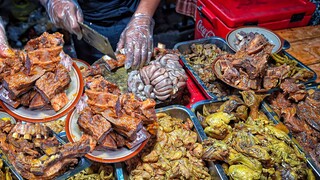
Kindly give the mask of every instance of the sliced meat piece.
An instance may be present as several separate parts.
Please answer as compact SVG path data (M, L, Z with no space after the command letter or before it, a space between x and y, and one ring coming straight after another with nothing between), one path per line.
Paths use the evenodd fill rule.
M90 89L91 90L99 92L108 92L116 95L120 95L120 90L117 85L114 84L106 80L101 75L97 75L99 76L89 77L85 79L86 83L86 87Z
M143 127L137 134L137 136L135 140L130 142L127 142L126 145L129 149L131 149L135 147L140 144L146 140L150 137L150 135Z
M38 92L34 90L30 90L30 91L21 96L20 100L21 104L22 105L26 107L29 107L31 101L37 93Z
M76 158L65 158L56 162L50 166L46 167L46 168L43 175L41 176L36 176L35 179L53 179L64 173L67 168L70 167L74 166L78 163L78 159Z
M96 142L92 137L87 135L83 135L79 141L73 143L69 143L65 144L61 147L60 148L60 153L62 158L79 157L81 157L94 150L96 143Z
M278 82L279 82L279 78L276 76L264 76L263 83L263 88L267 89L271 89L277 86Z
M311 127L320 132L320 115L319 111L308 104L302 101L298 103L297 114L300 119L303 120L308 123Z
M7 91L1 84L0 87L0 100L1 100L7 104L14 108L17 108L20 104L20 99L18 99L14 100L10 99L9 95L9 91Z
M305 88L306 87L302 84L298 84L294 82L296 81L293 79L285 79L284 82L281 83L280 88L286 93L292 93L296 92L300 90L304 90Z
M156 102L152 99L148 99L142 102L140 107L139 108L141 112L146 118L144 119L142 119L144 124L147 124L152 123L156 121L157 121L157 119L155 111Z
M130 140L134 140L137 132L143 127L142 121L140 119L124 114L119 117L115 114L117 113L109 109L108 109L101 113L106 119L114 125L114 130L130 139Z
M52 109L51 105L46 102L44 98L39 94L41 93L36 92L36 93L31 101L29 105L29 107L31 110L44 109Z
M1 82L3 78L7 76L9 76L18 72L21 70L22 70L24 63L26 56L25 58L25 53L22 51L16 51L12 57L5 57L7 58L0 57L0 80Z
M113 131L108 134L113 138L113 140L116 142L116 146L119 148L123 147L124 145L125 147L126 142L125 138L121 135Z
M42 96L46 101L48 104L52 98L56 95L64 90L69 84L71 80L68 70L61 64L59 64L56 69L55 73L50 72L46 72L41 78L36 81L35 85L36 89Z
M57 66L60 62L61 59L60 54L62 51L63 46L59 46L55 47L43 49L40 49L32 51L30 51L27 53L27 57L25 65L28 74L36 67L40 67L46 71L54 71Z
M19 97L21 95L29 91L33 86L37 79L44 75L45 71L43 69L36 67L38 68L33 69L29 76L22 71L21 71L10 76L4 77L3 82L3 87L6 88L9 92L9 97L14 100L15 99Z
M96 113L100 113L107 109L112 108L114 107L118 99L118 96L108 92L100 92L87 89L85 92L88 98L88 100L87 102L91 109Z
M101 151L108 150L115 150L117 149L117 145L115 141L110 134L111 133L107 134L98 146L96 146L95 150Z
M93 115L93 114L90 110L86 109L87 110L82 111L77 122L81 129L86 133L92 136L98 143L103 142L101 141L105 139L104 138L111 130L111 125L105 118L100 115Z
M31 51L39 49L56 47L57 46L63 46L64 42L63 38L63 34L58 33L58 32L50 34L46 32L45 31L42 35L36 38L29 40L24 48L27 51Z
M51 100L52 101L50 101L53 108L56 112L63 108L69 101L69 100L66 93L65 92L61 92L63 93L60 93L54 96Z
M278 78L279 79L284 79L288 77L289 76L288 74L290 71L290 66L285 64L282 65L277 67L270 67L267 69L266 76L274 76Z

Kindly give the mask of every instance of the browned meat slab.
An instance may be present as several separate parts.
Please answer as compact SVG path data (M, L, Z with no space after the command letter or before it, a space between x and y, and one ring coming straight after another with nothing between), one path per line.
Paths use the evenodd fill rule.
M56 112L63 108L69 101L69 100L66 93L65 92L61 92L63 93L60 93L56 95L52 98L50 102L51 102L51 105L52 107Z
M96 146L95 150L101 151L110 150L115 150L117 149L117 145L115 141L110 134L112 134L110 133L108 134L107 134L98 146Z
M54 73L50 72L46 72L43 76L36 81L35 86L38 91L46 101L47 102L49 103L52 98L56 95L64 90L69 84L71 80L69 73L65 67L63 65L59 64L57 67L56 71Z
M42 109L52 109L52 108L45 100L40 94L41 93L36 92L35 96L32 99L29 105L29 107L31 110Z
M25 74L23 71L21 71L10 76L4 77L3 82L3 87L5 87L9 92L9 96L11 99L15 99L19 96L28 91L32 88L36 80L40 78L45 72L43 69L39 68L34 68L30 74L30 75Z
M47 71L53 71L59 63L61 59L60 54L62 51L63 46L57 46L59 47L54 47L46 49L41 49L33 51L28 52L26 61L25 66L27 70L27 73L31 73L29 72L36 67L40 67Z
M50 34L46 32L45 31L42 35L36 38L29 40L24 48L27 51L31 51L39 49L56 47L57 46L63 46L64 42L63 38L63 34L57 33Z
M100 115L93 115L93 113L88 109L87 109L83 111L82 112L79 117L78 122L77 122L81 129L89 135L91 135L96 141L101 142L103 141L105 136L109 133L111 129L111 125L105 118Z

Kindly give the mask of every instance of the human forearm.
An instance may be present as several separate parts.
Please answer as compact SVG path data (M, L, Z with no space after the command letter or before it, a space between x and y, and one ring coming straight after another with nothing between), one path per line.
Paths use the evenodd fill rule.
M153 16L156 10L158 5L159 5L160 0L141 0L136 11L135 10L135 14L143 14L147 15L151 17Z

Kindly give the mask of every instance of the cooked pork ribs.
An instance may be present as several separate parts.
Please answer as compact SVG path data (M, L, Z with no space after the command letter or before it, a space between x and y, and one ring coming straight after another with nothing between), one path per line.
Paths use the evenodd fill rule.
M94 115L90 110L91 109L87 108L86 109L82 111L80 115L77 123L85 133L92 136L98 143L102 142L105 137L109 132L111 129L111 124L105 118L98 114Z
M36 89L46 101L48 103L50 102L53 97L59 93L61 93L68 86L71 81L70 75L69 74L67 70L63 65L59 64L56 69L55 72L47 72L40 78L36 81L35 86Z
M2 79L3 86L8 92L8 98L5 97L5 94L1 93L1 99L4 99L7 103L15 108L19 107L21 97L21 105L28 107L31 109L53 109L58 111L64 107L68 102L67 96L64 92L71 81L69 72L71 68L72 64L71 58L63 52L63 35L58 33L51 34L43 33L40 37L30 40L25 47L23 51L18 51L11 56L13 57L0 58L0 80ZM35 94L33 89L35 89L41 94L42 98ZM13 103L10 101L15 101L18 103ZM32 94L28 91L33 91Z
M35 68L30 75L25 74L23 71L21 71L10 76L4 77L3 82L3 87L7 89L9 92L9 97L14 100L15 99L19 97L21 95L27 92L31 89L32 89L34 85L36 80L37 80L42 76L43 76L45 72L43 69L39 68Z
M119 88L106 80L100 75L88 76L85 80L87 89L85 91L87 108L81 109L79 118L77 123L82 131L86 134L93 137L97 142L96 150L115 150L124 146L126 146L130 149L140 144L150 136L146 130L142 131L143 127L157 122L156 121L155 106L156 104L154 100L148 99L144 101L138 100L132 93L121 94Z
M91 146L92 139L89 137L85 137L75 143L70 143L63 145L60 144L49 128L41 124L36 124L28 123L22 124L20 121L16 124L11 124L10 121L6 121L0 120L0 147L11 163L22 176L27 179L52 179L65 172L70 167L75 166L78 162L78 158L88 153L93 150Z

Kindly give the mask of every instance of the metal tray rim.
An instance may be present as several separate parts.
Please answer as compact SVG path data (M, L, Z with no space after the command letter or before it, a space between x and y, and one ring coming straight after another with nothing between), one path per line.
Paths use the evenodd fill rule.
M297 143L291 135L289 133L289 136L292 140L293 144L299 149L301 153L303 153L306 158L307 166L308 164L315 174L316 177L320 178L320 172L319 170L309 155L309 154L304 151L298 143L297 145ZM265 113L269 120L270 120L275 124L277 124L281 122L276 114L271 108L265 101L262 101L261 105L261 109L263 113ZM191 110L193 113L197 113L195 112L198 106L213 103L220 102L228 100L228 96L225 97L221 99L202 100L192 105ZM225 173L221 165L222 164L219 164L213 163L217 171L220 176L221 179L226 180L228 179L228 177ZM203 129L201 125L202 131Z

